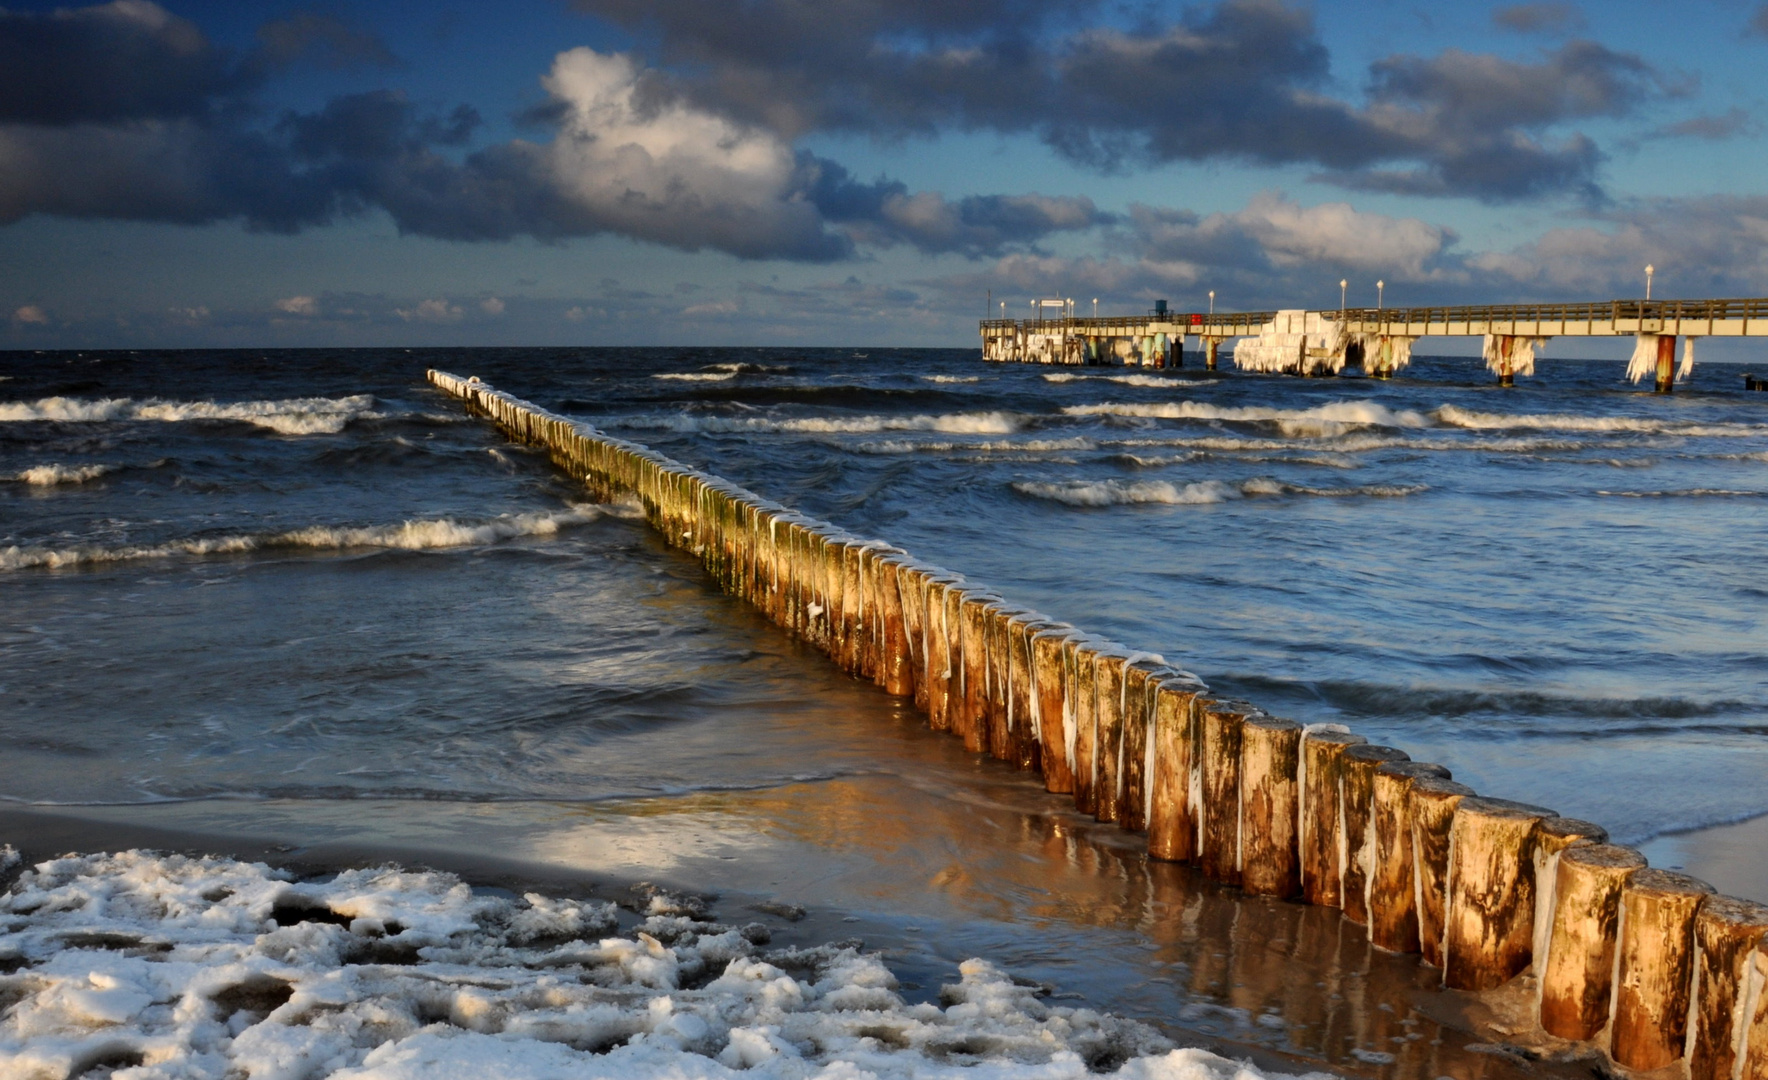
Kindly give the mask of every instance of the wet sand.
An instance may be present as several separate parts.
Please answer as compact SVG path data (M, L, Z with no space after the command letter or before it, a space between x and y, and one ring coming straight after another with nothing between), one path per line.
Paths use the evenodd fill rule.
M1640 849L1654 866L1686 872L1712 884L1724 894L1768 903L1768 815L1733 824L1660 837L1641 845Z
M1242 896L1183 867L1147 861L1140 838L1066 812L1025 777L978 761L971 786L946 792L881 774L753 791L595 804L394 802L192 802L118 808L8 809L0 812L0 838L31 856L138 846L255 859L309 873L389 861L452 871L480 886L620 900L641 880L720 896L717 907L731 918L770 900L801 905L809 912L785 942L809 944L857 936L882 953L911 997L935 995L969 956L985 957L1019 977L1049 984L1057 998L1153 1022L1177 1040L1290 1073L1325 1067L1346 1076L1473 1079L1588 1074L1589 1063L1529 1061L1499 1048L1525 1035L1492 1027L1484 1004L1435 988L1435 973L1410 957L1380 953L1337 911Z

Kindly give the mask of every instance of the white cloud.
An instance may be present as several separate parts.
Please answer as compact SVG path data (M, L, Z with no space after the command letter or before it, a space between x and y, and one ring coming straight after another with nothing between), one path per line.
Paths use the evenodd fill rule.
M693 305L683 309L682 314L686 316L716 316L734 314L739 310L738 304L733 301L724 300Z
M20 324L46 325L49 321L46 312L38 305L31 304L21 306L15 310L12 316L13 321Z
M480 302L479 306L483 312L490 316L501 316L507 307L502 299L495 297L489 297Z
M408 309L402 308L395 309L395 314L407 321L438 323L456 322L462 318L463 312L461 308L442 299L427 299L421 301L413 308Z
M782 254L782 249L833 253L838 240L824 232L820 213L809 203L794 197L796 158L791 145L769 132L743 125L672 98L628 56L578 48L560 54L542 84L566 109L557 138L539 151L554 188L597 226L691 250L709 246L751 257Z
M309 296L295 296L274 301L274 306L277 310L289 314L310 317L319 315L319 305L316 298Z

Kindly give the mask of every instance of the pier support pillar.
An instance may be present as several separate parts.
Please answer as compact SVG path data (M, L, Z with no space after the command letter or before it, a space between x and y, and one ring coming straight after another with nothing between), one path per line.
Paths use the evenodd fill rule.
M1673 392L1675 371L1675 356L1676 336L1671 334L1657 336L1657 353L1655 377L1655 393L1668 394Z
M1215 372L1218 368L1218 356L1219 340L1211 338L1205 340L1205 354L1206 370Z
M1498 384L1502 387L1514 387L1514 372L1512 364L1512 358L1515 342L1515 337L1508 335L1499 336L1496 346L1499 352Z

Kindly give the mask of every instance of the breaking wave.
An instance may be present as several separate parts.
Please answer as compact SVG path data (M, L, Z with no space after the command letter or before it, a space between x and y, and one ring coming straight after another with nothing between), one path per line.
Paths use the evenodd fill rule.
M988 440L975 442L933 441L902 439L869 441L854 445L853 449L859 452L874 454L942 453L957 452L1007 452L1040 453L1090 450L1095 448L1095 441L1085 438L1072 438L1016 441L1002 440Z
M182 402L159 399L136 400L125 398L91 400L53 396L33 402L0 402L0 422L60 421L77 422L229 420L240 421L288 435L340 433L352 420L379 416L373 410L374 396L365 394L339 398L301 398L265 401L221 402L206 401Z
M1178 484L1164 481L1117 481L1016 482L1009 486L1021 494L1080 507L1145 504L1203 505L1256 496L1298 495L1328 497L1404 497L1428 491L1427 485L1371 485L1337 488L1321 488L1290 484L1266 477L1256 477L1237 484L1214 480Z
M1103 415L1146 418L1272 423L1285 435L1293 437L1322 437L1338 435L1362 427L1405 428L1424 428L1430 424L1426 416L1410 410L1394 411L1373 402L1336 402L1308 409L1280 409L1260 406L1228 407L1189 401L1151 403L1104 403L1063 407L1063 413L1072 416Z
M1695 422L1636 417L1581 416L1565 414L1505 414L1481 412L1446 403L1433 412L1433 417L1443 425L1478 430L1529 429L1592 432L1631 432L1693 436L1768 436L1768 425L1730 424L1704 424Z
M651 378L661 380L700 382L725 381L735 378L738 372L734 371L719 372L662 373L652 374Z
M957 434L1010 434L1020 429L1024 417L1003 411L937 415L783 418L686 416L631 418L611 422L613 426L687 433L773 433L796 432L842 434L860 434L890 431L927 431Z
M1079 381L1104 381L1133 386L1148 387L1174 387L1191 388L1216 385L1220 380L1198 380L1177 376L1162 376L1142 374L1110 375L1094 375L1060 372L1051 372L1040 375L1044 380L1054 383L1067 383Z
M562 511L523 513L474 522L461 522L450 519L409 520L395 525L356 527L317 526L275 533L240 534L184 539L153 545L0 548L0 570L51 569L174 557L245 553L276 549L340 550L358 548L414 550L483 545L517 537L554 535L566 527L588 523L602 516L630 517L643 511L625 504L577 505Z
M1627 491L1609 490L1598 490L1596 494L1602 496L1636 498L1673 498L1728 497L1761 498L1768 497L1768 492L1761 491L1705 488L1691 488L1687 489Z
M745 362L724 362L706 365L703 370L708 371L728 372L734 374L791 374L795 370L789 365L770 365Z
M980 382L980 376L929 375L918 376L921 380L938 384L971 384Z
M52 463L29 468L8 478L14 481L35 486L49 486L84 483L115 471L117 467L105 465L73 466Z

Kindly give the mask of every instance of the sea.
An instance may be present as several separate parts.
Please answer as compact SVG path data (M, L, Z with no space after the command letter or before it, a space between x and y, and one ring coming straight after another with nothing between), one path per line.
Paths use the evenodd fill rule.
M1257 977L1224 968L1193 907L1209 887L1141 859L1133 840L1080 819L1028 778L929 732L912 709L851 678L717 590L690 558L661 544L632 504L598 504L536 451L510 443L425 383L429 367L480 379L868 537L884 539L1033 608L1197 672L1213 689L1305 723L1333 722L1446 767L1477 790L1597 822L1629 845L1768 814L1768 394L1746 392L1732 368L1709 364L1667 397L1624 383L1620 362L1543 358L1538 375L1501 390L1476 358L1420 357L1392 381L1173 370L987 364L975 349L535 348L0 353L0 801L104 828L151 824L199 835L275 837L291 850L350 844L410 858L458 855L573 866L827 908L929 970L974 954L1133 1015L1183 1016L1190 1028L1340 1062L1348 1051L1329 1018L1260 1024L1296 1012L1279 966ZM1297 941L1319 914L1278 913L1301 930L1246 927L1258 948ZM1388 973L1399 1001L1411 975Z

